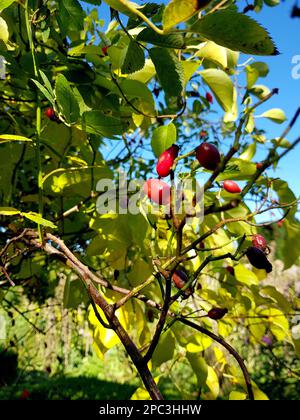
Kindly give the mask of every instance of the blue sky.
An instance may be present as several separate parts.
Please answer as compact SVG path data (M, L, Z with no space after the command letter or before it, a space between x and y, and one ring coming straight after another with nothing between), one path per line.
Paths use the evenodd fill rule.
M300 62L300 44L299 40L300 26L300 19L290 19L291 10L294 4L294 0L285 0L281 5L273 8L269 7L264 7L262 12L258 13L252 12L248 15L254 18L264 26L270 33L275 42L280 53L280 55L273 57L254 57L258 61L264 61L268 63L270 68L270 72L266 79L259 79L259 84L265 84L271 89L276 87L280 89L279 95L275 96L266 104L260 108L259 113L271 108L282 108L286 113L288 120L290 120L300 105L300 76L297 80L292 78L292 70L295 65L291 63L294 56L299 56L299 64ZM300 145L299 147L287 155L280 163L275 174L279 177L288 181L295 194L300 196L300 183L299 179L300 171ZM285 126L269 122L265 119L261 119L258 126L266 130L268 139L280 136ZM287 138L291 141L300 135L300 119ZM104 4L100 8L102 17L107 24L109 17L109 8ZM167 3L167 0L161 1L156 0L155 3ZM241 6L246 5L246 1L242 1ZM242 57L240 62L244 61L247 57ZM145 2L137 2L141 4ZM300 74L300 68L298 72Z
M267 62L270 68L270 72L267 78L261 80L271 88L279 87L280 91L278 96L276 96L264 106L261 110L268 109L272 107L280 107L284 109L289 120L291 119L297 109L300 105L300 78L293 80L292 73L292 69L295 65L292 62L293 57L298 55L300 60L300 44L299 40L300 28L300 19L290 19L290 13L295 0L287 0L279 6L274 8L267 7L259 14L252 13L251 15L268 29L274 40L281 54L275 57L262 57L263 61ZM276 172L277 175L288 181L290 185L297 195L300 195L300 146L288 154L281 162ZM283 127L279 125L262 120L261 125L272 137L276 137L280 134ZM300 136L300 119L288 137L290 141Z

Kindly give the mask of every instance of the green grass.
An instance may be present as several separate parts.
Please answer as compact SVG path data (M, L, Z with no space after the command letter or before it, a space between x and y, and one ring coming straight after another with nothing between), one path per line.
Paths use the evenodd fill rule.
M26 372L26 379L18 383L3 387L0 391L0 400L8 399L12 400L19 399L24 389L28 390L30 393L29 399L34 400L129 400L136 388L134 385L106 381L91 377L80 376L76 377L61 376L55 377L48 377L45 373L37 371Z

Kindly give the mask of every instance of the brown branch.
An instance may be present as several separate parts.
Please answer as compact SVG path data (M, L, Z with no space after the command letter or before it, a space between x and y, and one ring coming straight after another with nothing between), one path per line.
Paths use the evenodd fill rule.
M0 258L2 258L7 251L9 247L12 243L15 243L19 241L25 236L28 231L28 229L24 229L18 236L14 237L7 241L7 242L0 252Z
M7 280L13 288L15 285L15 284L12 280L7 272L5 267L0 265L0 271L2 271L4 276L5 276Z
M70 267L74 269L83 281L91 298L93 299L94 303L100 307L105 315L110 327L112 328L119 338L136 367L139 374L150 396L154 400L162 400L163 398L146 364L143 363L143 357L134 343L126 331L120 323L118 318L115 314L114 306L109 304L99 292L93 283L93 280L96 276L90 271L88 267L81 263L77 258L64 243L62 240L49 233L45 234L45 239L54 243L60 248L58 249L54 248L51 244L46 242L43 244L39 242L36 232L32 231L28 231L28 237L30 242L36 246L38 246L46 252L51 255L57 256L61 260L62 260Z
M221 206L217 206L214 204L213 204L209 206L204 209L204 215L213 214L222 212L230 210L237 207L240 203L240 200L233 200Z
M254 396L251 382L251 378L243 360L236 350L221 337L217 335L203 327L182 317L179 317L174 320L180 322L208 336L228 350L229 353L235 358L239 365L242 371L245 381L247 389L249 400L254 400Z
M141 294L139 292L147 286L151 284L155 279L155 275L153 273L148 279L141 284L137 286L126 294L126 296L125 296L117 302L116 302L114 306L115 308L116 309L124 305L127 301L133 297L137 297ZM161 269L167 269L173 263L177 264L175 256L161 266Z
M165 325L169 311L170 306L172 302L171 301L171 292L172 276L174 272L175 266L172 271L166 276L164 276L166 281L166 286L164 302L156 328L155 332L152 339L148 350L143 359L144 363L146 364L150 361L157 346Z

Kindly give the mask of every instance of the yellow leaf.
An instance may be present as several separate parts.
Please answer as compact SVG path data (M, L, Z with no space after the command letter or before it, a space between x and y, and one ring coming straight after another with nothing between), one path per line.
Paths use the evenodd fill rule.
M7 216L11 216L15 215L20 214L20 211L12 207L0 207L0 215Z
M32 139L27 138L23 136L7 134L3 134L5 135L0 135L0 143L2 143L14 141L31 142L32 142Z
M246 400L247 398L247 394L246 394L242 392L236 391L232 391L229 396L229 400Z
M166 32L176 25L189 19L198 11L207 6L212 0L171 0L166 7L164 12L163 19L163 27Z
M218 397L220 388L219 386L219 382L218 377L215 371L212 367L208 366L208 373L207 377L206 384L210 390L210 393L212 397L212 399L216 399Z

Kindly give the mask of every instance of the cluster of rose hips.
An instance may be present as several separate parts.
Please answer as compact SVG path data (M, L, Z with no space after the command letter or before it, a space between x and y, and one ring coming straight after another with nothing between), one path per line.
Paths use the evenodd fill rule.
M174 144L163 152L159 158L156 167L156 169L159 179L151 179L147 180L144 186L144 190L149 199L158 204L163 205L169 204L171 197L171 187L160 179L168 176L171 172L176 159L177 159L179 151L179 147ZM217 148L211 143L204 142L196 148L196 157L201 166L206 169L213 171L217 168L221 161L221 157ZM223 187L227 192L235 194L240 193L241 189L238 184L231 180L225 180L223 183Z

